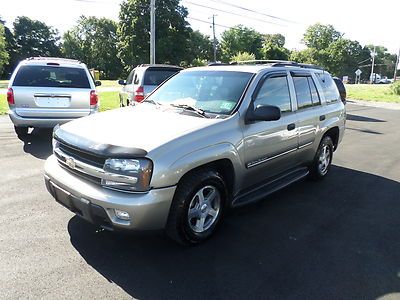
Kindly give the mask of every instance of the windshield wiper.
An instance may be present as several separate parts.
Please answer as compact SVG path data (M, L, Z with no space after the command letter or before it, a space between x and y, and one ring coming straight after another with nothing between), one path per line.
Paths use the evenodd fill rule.
M156 105L160 105L162 104L151 99L147 99L142 102L145 102L150 103Z
M193 106L186 104L177 104L171 103L170 105L177 108L183 108L181 109L192 111L205 118L208 118L205 113L205 111L201 109L194 106Z

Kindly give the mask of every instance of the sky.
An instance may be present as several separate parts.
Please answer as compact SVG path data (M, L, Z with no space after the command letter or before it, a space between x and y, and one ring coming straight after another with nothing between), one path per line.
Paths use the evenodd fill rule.
M212 35L211 20L211 16L215 13L216 33L217 37L228 28L240 24L253 28L262 33L282 33L286 38L286 47L290 49L303 49L304 45L300 42L307 27L316 23L331 24L347 38L358 41L363 45L369 44L382 45L389 49L390 53L398 53L400 46L400 0L370 1L350 0L336 0L332 1L322 0L281 0L277 1L259 0L181 0L181 4L187 7L189 12L189 22L194 30L198 30L207 35ZM6 21L6 25L11 27L14 19L18 16L24 15L44 22L55 27L62 33L74 26L80 15L105 17L117 20L121 0L0 0L0 17Z

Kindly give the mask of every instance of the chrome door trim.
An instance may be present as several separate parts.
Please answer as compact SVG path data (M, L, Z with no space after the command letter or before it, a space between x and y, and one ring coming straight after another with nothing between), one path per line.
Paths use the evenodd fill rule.
M246 168L248 169L254 167L272 160L280 157L291 153L299 149L297 147L292 149L281 153L274 156L257 159L256 161L249 162L246 164Z

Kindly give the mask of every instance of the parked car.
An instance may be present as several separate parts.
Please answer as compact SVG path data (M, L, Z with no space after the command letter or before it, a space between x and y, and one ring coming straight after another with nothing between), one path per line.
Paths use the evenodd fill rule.
M12 75L8 85L7 100L10 109L8 113L10 118L14 125L16 133L20 136L28 133L28 128L32 127L51 128L58 124L62 124L71 120L92 114L98 111L99 105L98 97L95 87L101 84L99 81L94 81L91 76L85 64L75 60L57 58L36 57L26 59L19 63Z
M341 99L344 104L346 104L347 92L344 84L341 79L337 77L333 77L333 79L338 89Z
M247 65L211 66L187 69L172 77L146 98L143 104L130 108L122 108L83 118L54 129L54 154L48 158L45 164L45 181L48 190L57 201L81 217L108 230L149 230L164 229L171 238L183 244L198 244L211 236L224 216L227 209L260 200L269 194L307 176L317 179L325 178L328 174L334 153L342 139L345 128L345 108L335 84L330 74L314 66L287 62ZM120 131L120 127L137 128L137 124L147 124L138 130Z
M177 66L167 65L150 65L142 64L133 69L128 76L126 80L119 80L118 83L123 86L119 94L120 104L121 107L132 105L142 102L146 96L150 93L163 82L183 69Z

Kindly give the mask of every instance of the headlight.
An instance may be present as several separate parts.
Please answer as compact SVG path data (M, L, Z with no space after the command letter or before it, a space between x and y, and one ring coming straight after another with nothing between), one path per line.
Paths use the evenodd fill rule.
M151 161L147 159L118 159L110 158L105 161L104 167L104 171L108 173L115 174L115 179L112 180L108 179L102 179L101 183L103 187L117 189L125 191L147 191L149 187L152 171L153 166Z

